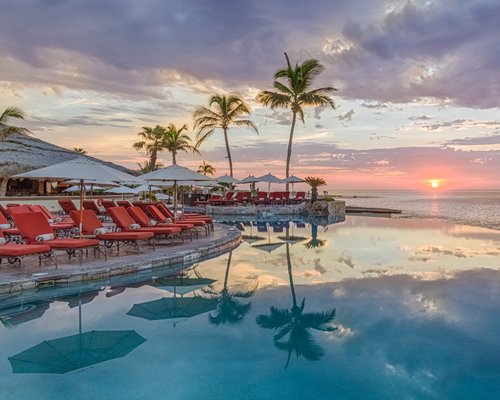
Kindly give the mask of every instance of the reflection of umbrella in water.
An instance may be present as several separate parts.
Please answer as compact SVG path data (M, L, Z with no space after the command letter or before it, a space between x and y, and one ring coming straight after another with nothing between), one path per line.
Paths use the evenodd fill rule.
M254 248L265 251L269 253L279 248L285 244L283 242L279 243L280 242L276 243L269 243L253 245L251 246Z
M165 319L178 321L193 317L213 310L216 308L217 300L200 297L173 297L169 298L162 298L157 300L136 304L126 313L129 315L150 320L163 320Z
M92 331L81 333L81 321L78 334L42 342L28 349L9 358L14 373L55 373L62 374L124 356L147 340L132 330ZM81 305L79 307L81 316Z
M176 275L172 276L169 276L157 278L154 278L152 283L149 285L166 290L175 294L183 295L206 286L210 285L217 281L212 279L200 277L187 277L180 275Z
M23 303L18 305L0 309L0 321L4 326L8 327L12 327L39 318L49 309L50 305L50 301L36 301L38 302L27 303Z
M265 238L261 236L251 235L242 235L242 240L247 242L248 243L252 244L253 243L262 240L266 239Z

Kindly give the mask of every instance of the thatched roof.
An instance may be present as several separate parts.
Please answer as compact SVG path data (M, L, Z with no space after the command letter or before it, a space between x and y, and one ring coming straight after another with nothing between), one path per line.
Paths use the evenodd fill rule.
M63 162L79 157L84 157L122 171L128 173L134 174L134 172L122 166L108 162L103 161L92 157L79 155L72 151L27 135L15 133L9 136L7 139L0 141L0 177L6 177Z

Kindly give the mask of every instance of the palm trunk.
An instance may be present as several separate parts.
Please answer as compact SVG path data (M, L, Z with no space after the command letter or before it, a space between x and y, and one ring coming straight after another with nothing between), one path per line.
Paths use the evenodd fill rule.
M228 279L231 262L232 255L232 251L230 252L229 252L226 269L225 275L224 282L223 290L226 290L227 288Z
M174 149L172 152L172 164L175 165L176 165L176 152Z
M232 160L229 145L227 133L227 128L224 128L224 136L226 148L230 171L230 176L233 177L233 171Z
M4 178L0 178L1 179L0 190L0 197L4 197L6 196L8 180L8 177L2 177Z
M288 270L289 280L291 292L292 294L293 308L296 308L297 306L296 294L295 292L293 279L292 272L292 267L290 253L289 243L286 243L286 253Z
M317 201L318 195L318 189L315 187L314 186L311 190L311 203L315 203L313 202Z
M286 170L286 175L285 179L289 177L290 164L292 151L292 147L294 131L295 126L296 122L296 112L292 111L292 122L290 132L288 147L287 153ZM286 183L286 191L289 191L289 183Z
M152 171L156 169L157 155L157 150L156 148L152 150L150 157L150 167Z

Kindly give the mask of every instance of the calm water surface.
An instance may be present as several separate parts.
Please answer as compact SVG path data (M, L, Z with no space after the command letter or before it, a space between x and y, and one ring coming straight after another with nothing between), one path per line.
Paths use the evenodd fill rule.
M500 232L431 220L350 217L344 222L325 226L300 222L245 223L244 243L232 252L196 265L174 278L157 271L153 280L147 275L77 287L48 288L1 300L0 351L0 399L289 399L500 399Z

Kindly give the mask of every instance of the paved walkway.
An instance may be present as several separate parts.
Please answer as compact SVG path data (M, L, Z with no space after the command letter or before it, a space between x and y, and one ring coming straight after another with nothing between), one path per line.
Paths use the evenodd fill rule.
M38 258L25 259L22 268L3 262L0 266L0 295L38 288L43 286L64 283L85 282L108 279L117 276L131 274L170 266L174 268L184 264L189 265L195 262L214 257L238 246L241 240L241 232L235 228L220 224L215 224L214 232L207 236L201 233L199 238L191 240L185 239L184 243L170 245L170 241L159 241L154 252L150 246L143 244L141 248L141 253L137 254L133 247L121 246L119 255L116 254L116 248L108 249L108 260L104 261L103 255L95 258L92 251L81 266L76 259L68 260L67 255L61 252L56 253L59 265L57 269L48 260L38 269Z

